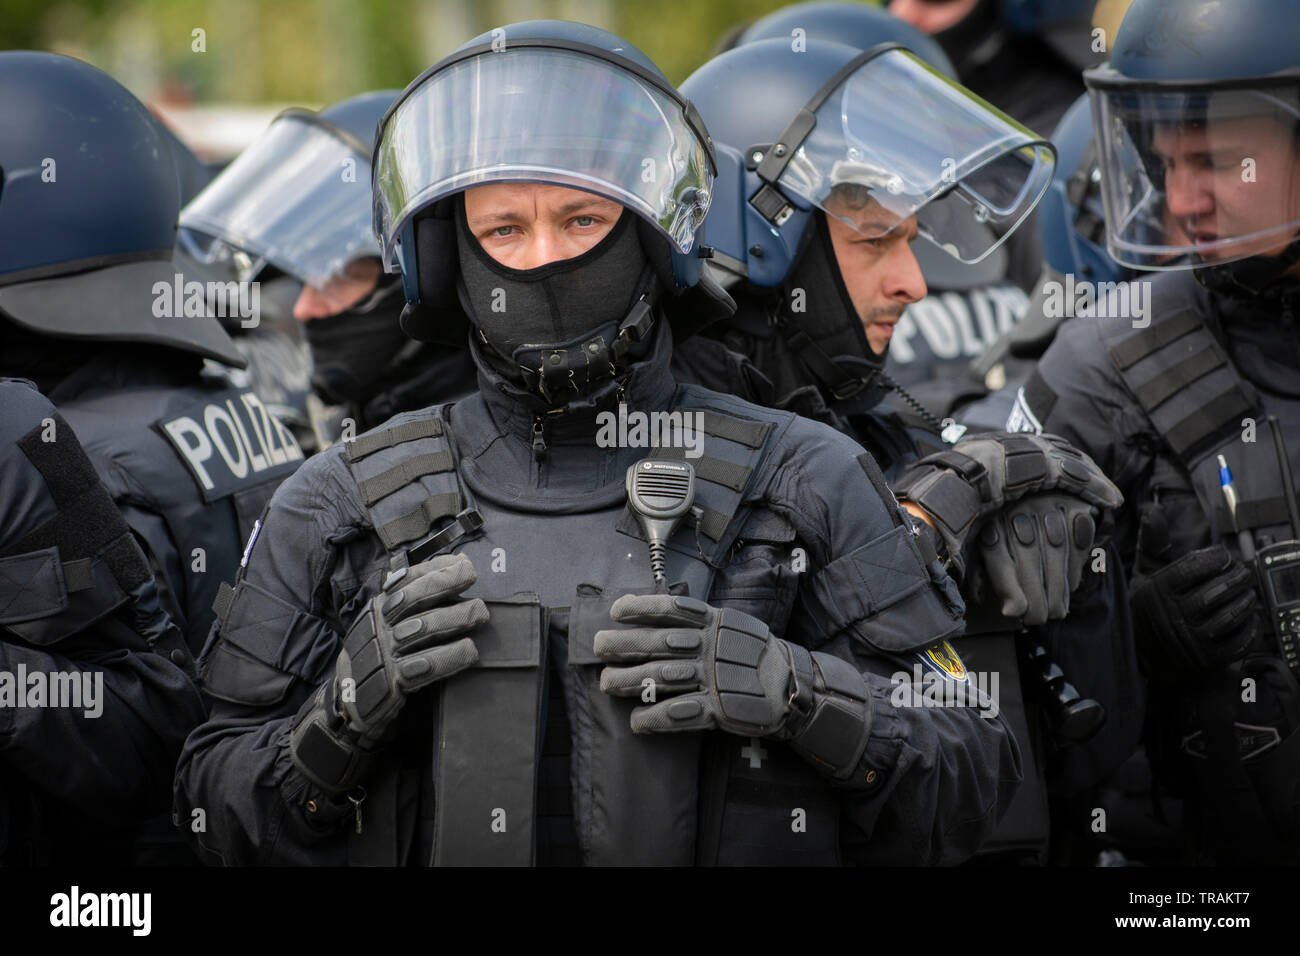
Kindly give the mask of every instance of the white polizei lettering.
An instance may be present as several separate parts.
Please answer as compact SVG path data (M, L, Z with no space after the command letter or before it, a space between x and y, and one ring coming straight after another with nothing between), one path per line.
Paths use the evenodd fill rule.
M991 289L990 293L998 305L998 324L999 334L1005 333L1011 330L1028 312L1029 300L1022 290L1014 286L999 286Z
M303 453L294 435L276 415L272 414L271 419L281 440L282 447L285 452L287 461L299 460L303 458Z
M267 440L260 423L259 418L254 406L260 404L253 393L243 393L240 397L244 407L248 410L249 423L262 450L265 461L271 464L276 464L269 451Z
M241 416L237 411L232 401L228 399L226 404L232 418L239 433L241 441L248 452L253 472L258 473L267 469L268 465L266 459L254 449L249 439Z
M971 353L972 357L981 353L996 340L998 335L992 302L988 294L982 290L975 290L969 294L969 301L979 328L980 345L977 352Z
M946 293L941 296L942 303L951 311L961 336L961 354L971 356L978 355L982 351L982 347L975 333L970 312L965 301L959 293Z
M909 305L904 311L895 327L890 340L889 354L891 361L905 364L914 360L916 356L910 340L916 332L916 325L912 312L914 305Z
M918 325L926 342L937 357L945 359L957 358L961 349L958 331L955 327L952 316L935 300L928 298L912 305Z
M205 430L189 416L181 416L163 426L175 443L179 447L199 479L205 490L212 490L215 486L202 463L211 458L213 447ZM194 440L193 445L185 436L192 436Z
M246 392L243 397L244 403L257 418L259 436L265 438L265 447L267 448L268 458L272 465L282 464L288 460L286 453L274 440L274 429L272 425L272 416L255 394Z
M248 460L245 448L241 443L233 422L225 409L218 405L211 404L205 407L204 423L211 440L233 475L240 480L248 475ZM218 426L224 425L238 454L237 458L233 456Z

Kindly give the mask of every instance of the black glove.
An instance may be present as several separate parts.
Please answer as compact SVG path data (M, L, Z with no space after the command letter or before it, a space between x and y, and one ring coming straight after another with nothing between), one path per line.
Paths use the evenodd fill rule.
M1023 499L986 518L975 537L976 545L968 547L970 592L979 596L990 594L1000 599L1002 615L1021 619L1024 626L1037 626L1069 615L1070 595L1079 587L1096 538L1096 508L1082 499L1070 495L1040 494Z
M801 646L775 638L760 620L733 609L717 609L698 599L668 595L625 595L612 604L611 619L636 627L596 632L593 649L605 661L637 665L603 669L600 689L617 697L641 696L652 681L656 703L633 709L630 728L638 734L718 729L744 737L771 737L789 741L794 749L825 772L844 780L854 774L867 743L874 710L865 680L852 665L828 654L812 654Z
M1257 631L1258 602L1253 574L1219 544L1188 553L1153 573L1133 579L1130 598L1138 653L1149 677L1156 679L1217 670L1244 655Z
M1056 611L1068 610L1066 595L1078 586L1083 564L1067 558L1071 587L1062 593L1055 580L1025 587L1042 568L1061 566L1061 548L1074 557L1092 549L1092 539L1123 502L1123 496L1091 458L1060 438L1027 433L989 432L957 442L952 448L920 459L893 487L899 499L918 505L929 517L943 542L950 571L961 579L968 561L983 561L987 580L1012 618L1019 607L1036 618L1025 623L1042 623ZM1009 504L1046 493L1054 494L1002 515L1000 527L989 535L983 549L975 549L970 542L989 515L999 514ZM1090 528L1081 507L1065 506L1065 542L1055 517L1064 497L1083 503L1092 519ZM1026 542L1030 521L1045 530L1031 542ZM1019 514L1022 534L1009 536L1006 530ZM1013 540L1022 541L1017 549L997 542ZM1001 562L999 567L988 567L989 560Z
M477 581L471 561L462 555L440 556L389 575L382 592L368 603L351 627L336 662L335 672L300 711L289 741L294 765L318 786L334 795L348 790L362 777L369 755L388 737L408 696L474 665L479 653L471 637L450 641L488 621L488 611L482 599L451 601Z

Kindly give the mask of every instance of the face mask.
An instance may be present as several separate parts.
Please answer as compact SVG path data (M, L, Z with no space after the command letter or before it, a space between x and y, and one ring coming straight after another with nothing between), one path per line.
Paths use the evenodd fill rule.
M390 278L381 278L379 287L356 306L335 315L302 323L303 332L310 345L313 359L313 387L327 401L333 403L360 403L368 399L386 369L409 340L400 327L398 319L403 301L400 283Z
M871 365L883 368L886 354L876 354L870 348L862 323L839 270L823 213L818 213L810 225L810 235L785 285L787 303L793 303L794 289L802 290L804 312L791 315L791 320L806 332L831 356L849 356Z
M462 207L457 213L458 247L464 305L489 354L495 354L498 368L513 381L523 380L526 387L555 403L615 376L617 367L644 354L652 312L638 301L653 284L654 273L641 244L630 213L625 212L609 234L594 247L578 256L527 270L512 269L495 261L468 231Z

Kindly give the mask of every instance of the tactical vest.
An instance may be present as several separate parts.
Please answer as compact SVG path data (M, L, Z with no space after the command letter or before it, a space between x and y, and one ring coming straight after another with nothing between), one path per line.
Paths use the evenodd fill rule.
M1151 482L1176 487L1178 478L1169 472L1171 464L1189 480L1213 539L1239 553L1233 523L1222 492L1217 456L1223 453L1231 470L1238 500L1236 526L1251 532L1259 546L1262 534L1279 541L1292 537L1285 494L1296 497L1296 489L1285 489L1272 430L1265 421L1270 413L1279 419L1293 470L1300 464L1300 400L1270 394L1266 396L1236 371L1223 346L1207 326L1195 288L1164 285L1153 304L1150 326L1138 330L1114 322L1101 325L1110 358L1163 443L1162 462L1158 461Z
M179 389L147 388L95 393L58 403L59 410L71 424L117 504L158 514L166 528L166 538L150 527L133 528L151 546L185 616L183 628L190 650L198 656L214 619L212 605L222 579L233 577L250 532L277 487L301 462L304 455L290 431L271 414L252 390L195 387ZM173 553L178 566L168 566Z
M455 551L471 558L479 580L465 595L487 601L491 620L472 635L480 655L476 667L437 685L433 737L434 836L432 864L527 865L534 861L536 792L549 631L560 614L569 622L560 665L569 720L574 823L584 860L587 864L688 864L837 863L839 805L825 779L783 744L716 733L633 735L629 713L643 701L611 697L599 689L601 662L592 649L596 631L614 627L608 612L617 596L653 591L646 544L616 482L608 504L579 514L525 513L470 493L443 408L439 407L347 443L344 455L393 569ZM725 567L750 508L745 492L766 485L773 437L794 416L756 407L750 419L699 405L705 393L679 386L673 411L701 412L708 454L689 460L697 471L696 516L670 538L667 574L672 592L710 599L716 568ZM351 861L402 863L392 853L404 837L372 833L373 822L364 837L349 835ZM721 603L785 621L794 597L759 590ZM366 819L397 819L395 774L369 788ZM654 448L650 457L683 458L684 448ZM510 581L540 582L541 591L523 592ZM792 827L792 810L802 811L804 826Z
M1292 538L1285 495L1295 496L1297 489L1285 487L1272 431L1265 419L1270 413L1278 418L1293 470L1300 462L1300 401L1262 392L1241 376L1205 321L1205 308L1192 285L1158 286L1149 327L1138 330L1112 323L1102 326L1110 357L1164 445L1151 479L1152 487L1177 490L1189 481L1212 537L1241 557L1232 520L1222 491L1216 455L1226 456L1238 497L1236 527L1251 534L1258 548L1265 534L1276 541ZM1242 822L1250 812L1261 828L1266 817L1272 832L1300 833L1300 730L1285 738L1268 722L1235 720L1236 741L1228 730L1238 715L1241 674L1277 685L1283 698L1300 699L1300 692L1269 631L1267 653L1237 667L1216 693L1200 695L1197 731L1184 739L1180 749L1196 758L1190 764L1210 800L1224 800L1217 811ZM1243 802L1253 786L1259 807Z

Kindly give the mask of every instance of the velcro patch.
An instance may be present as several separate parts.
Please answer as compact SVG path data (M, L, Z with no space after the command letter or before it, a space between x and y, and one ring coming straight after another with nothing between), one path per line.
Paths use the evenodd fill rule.
M173 448L193 477L205 502L211 502L269 480L287 477L305 457L292 433L269 411L253 391L240 392L230 389L156 422L154 426Z

